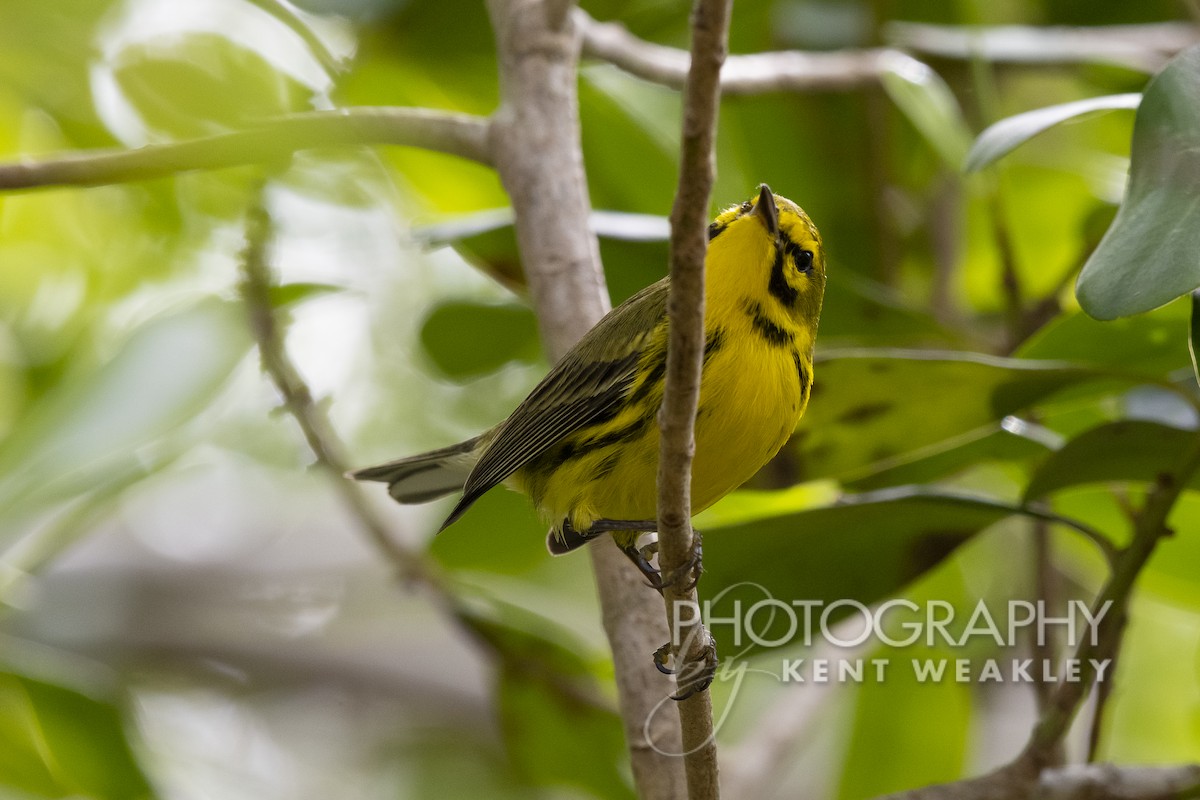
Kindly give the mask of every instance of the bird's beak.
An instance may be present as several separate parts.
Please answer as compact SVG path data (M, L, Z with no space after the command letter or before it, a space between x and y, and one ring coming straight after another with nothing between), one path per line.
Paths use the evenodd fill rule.
M755 210L762 220L771 236L776 237L779 231L778 211L770 187L764 183L760 185L760 194Z

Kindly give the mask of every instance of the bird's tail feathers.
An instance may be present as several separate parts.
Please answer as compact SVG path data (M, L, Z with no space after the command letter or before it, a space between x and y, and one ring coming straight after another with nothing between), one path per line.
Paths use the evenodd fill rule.
M387 482L389 495L399 502L407 504L427 502L462 489L467 478L479 455L481 436L448 447L347 473L347 477L362 481Z

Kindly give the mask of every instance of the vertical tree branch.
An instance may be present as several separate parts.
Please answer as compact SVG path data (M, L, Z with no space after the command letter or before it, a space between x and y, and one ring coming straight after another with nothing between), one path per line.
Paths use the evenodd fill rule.
M714 146L720 90L720 71L727 52L727 37L731 0L697 0L693 10L692 59L685 87L679 187L671 214L670 263L671 288L668 303L670 330L664 397L660 416L661 444L658 474L658 528L660 565L663 576L684 575L693 552L690 499L695 419L700 390L701 362L704 344L704 266L709 201L715 176ZM711 698L707 690L695 693L679 703L689 797L693 799L719 797ZM699 614L694 587L687 587L687 578L667 584L664 595L671 624L674 662L684 675L711 644Z
M490 142L494 160L515 211L516 234L543 341L552 358L560 358L609 308L596 239L588 228L589 203L582 161L576 91L579 38L565 0L489 0L499 56L502 102L493 119ZM592 557L605 628L613 653L619 701L630 751L633 774L639 797L655 800L681 797L684 792L683 768L675 754L681 752L679 728L672 715L659 712L661 701L671 690L669 681L654 670L649 657L669 634L656 597L607 536L589 548Z

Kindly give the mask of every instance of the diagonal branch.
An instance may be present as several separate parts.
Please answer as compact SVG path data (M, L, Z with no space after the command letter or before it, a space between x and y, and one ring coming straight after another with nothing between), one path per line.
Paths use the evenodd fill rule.
M1187 483L1200 467L1200 439L1196 439L1191 449L1173 471L1161 473L1135 520L1132 541L1122 552L1108 581L1093 604L1093 615L1108 608L1098 625L1096 640L1086 639L1077 648L1075 655L1082 667L1079 682L1061 682L1018 761L1039 769L1048 763L1066 735L1080 706L1096 679L1094 662L1112 658L1119 644L1134 583L1161 539L1171 533L1166 524L1167 518Z
M700 390L701 362L704 345L704 263L707 244L706 229L709 202L715 177L714 149L720 92L720 73L727 51L728 26L732 0L696 0L692 18L692 56L684 94L679 185L671 215L669 321L669 339L663 403L659 416L661 436L658 475L658 534L661 575L686 575L694 546L690 500L695 421ZM711 695L704 689L679 702L689 797L693 800L719 797ZM664 594L671 623L674 662L680 669L701 659L712 642L700 619L695 588L668 582Z
M932 786L888 796L888 800L1015 800L1032 797L1048 797L1085 800L1104 798L1127 800L1200 797L1200 767L1190 765L1153 770L1100 764L1054 769L1050 768L1073 721L1097 678L1097 664L1112 659L1119 645L1134 584L1161 539L1172 534L1165 522L1188 481L1200 470L1200 437L1172 470L1161 474L1135 518L1133 535L1129 545L1120 551L1109 579L1093 603L1092 616L1098 619L1095 638L1088 637L1081 641L1072 657L1080 664L1080 680L1059 683L1022 753L1011 763L988 774L963 781Z
M488 141L489 120L477 116L418 108L380 107L358 107L344 110L309 112L265 120L256 128L174 143L150 145L137 149L84 152L44 159L31 159L0 165L0 190L39 188L55 186L92 186L154 179L192 170L206 170L276 162L299 150L350 145L393 145L418 147L458 156L489 165L493 159Z

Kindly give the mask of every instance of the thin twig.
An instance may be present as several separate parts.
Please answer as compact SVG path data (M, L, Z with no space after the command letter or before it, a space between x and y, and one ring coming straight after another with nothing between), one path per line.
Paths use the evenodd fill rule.
M263 366L283 398L284 407L297 422L316 461L370 542L406 585L421 586L431 600L464 634L502 669L537 681L548 691L561 696L566 703L610 711L609 704L589 681L560 672L549 662L536 657L508 638L451 590L436 567L425 554L400 544L370 504L360 485L343 477L347 467L343 447L330 422L287 353L284 331L269 298L273 282L268 257L272 226L270 217L262 201L261 195L247 214L246 246L242 256L243 277L239 287Z
M685 585L694 544L690 500L695 421L700 390L701 362L704 345L704 266L708 209L715 173L714 147L720 91L720 73L727 51L727 36L732 0L697 0L692 13L692 52L684 97L680 179L671 215L669 320L669 343L663 403L658 419L661 435L658 474L658 536L660 565L663 576L682 576L678 582L668 582L664 595L671 624L674 662L683 676L713 647L700 618L695 587ZM697 691L679 703L689 799L718 798L719 792L711 697L707 690ZM684 680L679 691L691 691Z
M0 164L0 190L40 188L56 186L89 186L147 180L194 170L205 170L276 162L299 150L350 145L393 145L418 147L458 156L490 165L492 153L488 143L489 120L477 116L418 108L358 107L344 110L299 113L265 120L256 128L174 143L153 145L131 150L88 151L55 157Z
M541 334L549 355L557 360L609 309L597 241L588 228L589 200L582 160L576 93L579 40L574 14L563 14L564 0L488 0L497 42L502 101L493 118L490 140L502 181L512 200L518 244ZM661 704L671 690L671 682L654 669L650 655L670 635L658 599L607 536L589 547L605 629L612 651L618 696L637 794L644 800L676 800L686 792L679 726L674 714L661 713Z
M752 94L777 91L838 90L876 84L883 72L911 59L899 51L888 49L872 49L829 52L782 51L758 54L728 56L720 73L720 92L731 95ZM635 36L620 24L599 22L578 10L575 16L583 35L583 52L587 56L608 62L631 74L649 81L677 89L683 88L688 75L690 57L687 51L645 41Z
M349 464L343 455L344 448L325 415L314 401L310 390L287 354L284 338L270 299L271 276L267 252L271 236L271 220L261 201L250 209L247 220L246 246L242 256L243 277L240 289L249 319L251 331L258 347L264 372L269 375L280 393L286 410L295 418L320 469L333 479L332 484L379 552L406 578L435 583L421 556L393 538L357 484L343 478Z
M1043 800L1177 800L1200 797L1200 764L1161 767L1123 766L1108 764L1086 764L1047 769L1038 775L1028 776L1008 766L984 776L955 783L935 785L884 796L875 800L1029 800L1034 797Z
M1081 680L1062 683L1032 734L1020 761L1038 768L1044 766L1069 729L1083 699L1097 678L1094 662L1111 658L1119 643L1134 582L1161 538L1169 534L1166 519L1184 487L1200 466L1200 440L1199 438L1174 471L1161 473L1136 519L1132 541L1122 552L1108 581L1093 605L1094 614L1107 607L1107 612L1098 624L1095 645L1089 637L1079 644L1075 654L1081 666Z
M964 59L979 57L991 63L1000 62L1042 64L1077 63L1099 63L1114 64L1149 73L1157 72L1176 53L1200 39L1200 29L1187 23L1175 22L1128 25L1069 27L1025 26L949 26L893 21L883 26L884 37L890 44L918 52L947 58Z

